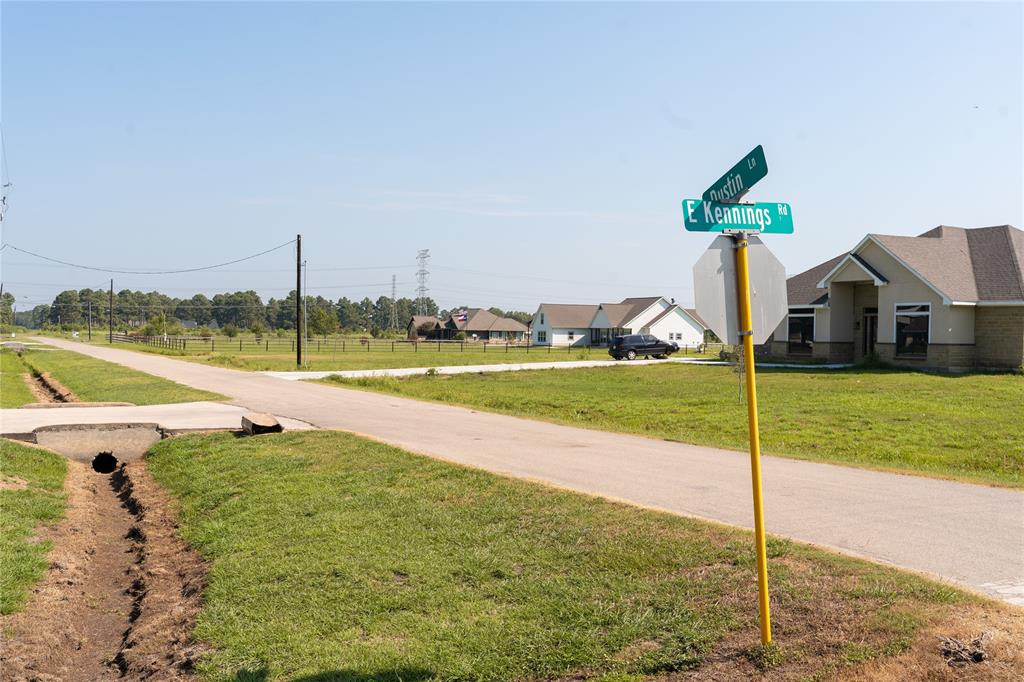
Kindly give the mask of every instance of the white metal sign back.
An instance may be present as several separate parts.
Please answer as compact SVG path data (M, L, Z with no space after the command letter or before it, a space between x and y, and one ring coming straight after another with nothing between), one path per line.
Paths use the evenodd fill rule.
M741 343L738 331L738 305L736 272L735 239L724 235L716 238L693 267L696 311L714 333L726 344L737 345ZM749 234L749 262L753 340L755 344L765 343L788 313L788 305L785 269L781 262L773 255L758 237Z

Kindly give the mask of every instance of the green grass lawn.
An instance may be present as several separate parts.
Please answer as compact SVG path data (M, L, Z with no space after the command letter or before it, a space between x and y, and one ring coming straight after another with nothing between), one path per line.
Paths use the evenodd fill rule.
M138 405L147 405L209 400L225 400L224 396L191 388L168 380L74 352L59 350L26 350L21 359L32 371L48 373L70 390L83 402L126 402Z
M197 665L202 680L480 680L591 679L625 682L701 667L712 651L736 650L722 680L752 676L759 659L753 541L748 532L601 500L442 462L340 432L306 432L240 439L228 434L191 435L159 442L147 456L147 468L181 501L180 533L211 562L195 637L214 647ZM777 645L768 658L796 677L825 676L847 665L909 649L923 626L982 603L953 589L898 571L772 538L768 544ZM937 659L933 638L923 638L928 651Z
M29 369L23 364L15 352L5 349L0 349L0 408L15 408L35 402L35 398L25 382L23 375L29 373Z
M1024 487L1024 377L1016 375L944 375L882 370L759 370L758 379L762 451L771 454L1019 487ZM639 434L652 437L740 450L747 449L746 407L739 397L738 377L730 367L671 365L563 370L537 372L346 380L334 377L323 381L585 427Z
M507 353L504 346L493 346L486 351L480 346L460 350L458 345L442 345L440 352L436 344L421 344L416 352L406 344L396 343L394 352L386 349L358 350L358 343L349 344L346 351L333 352L326 348L318 352L314 341L308 354L308 370L348 370L493 364L579 360L592 360L611 361L606 349L576 349L536 347L530 349L510 347ZM223 350L218 342L217 352L211 353L208 348L198 345L185 351L165 349L138 344L114 343L115 348L155 353L216 366L255 371L287 371L296 369L294 352L266 352L259 347L243 345L241 352L237 345L224 344Z
M37 448L30 447L5 439L0 439L0 614L9 614L20 609L27 598L30 587L42 577L48 565L46 557L51 545L47 542L30 542L34 529L42 523L62 518L64 509L63 484L66 472L66 463L59 455Z

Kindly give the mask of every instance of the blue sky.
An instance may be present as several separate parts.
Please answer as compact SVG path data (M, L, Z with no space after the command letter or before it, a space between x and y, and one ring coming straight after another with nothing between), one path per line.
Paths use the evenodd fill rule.
M2 119L11 189L4 241L64 260L127 268L190 267L244 256L303 234L311 295L358 298L388 294L395 273L400 295L414 295L415 253L423 247L432 250L430 292L442 307L465 304L531 310L540 302L598 302L656 293L692 303L692 266L711 238L683 232L680 199L694 197L756 144L764 144L770 172L748 198L791 203L797 232L764 239L793 274L852 247L865 233L916 234L937 225L1024 224L1022 112L1022 5L911 3L526 4L116 3L30 4L2 3ZM222 271L186 276L115 276L115 288L155 288L175 295L254 288L266 297L285 295L295 282L288 249ZM104 285L105 275L49 265L5 250L2 279L23 305L50 300L59 289Z

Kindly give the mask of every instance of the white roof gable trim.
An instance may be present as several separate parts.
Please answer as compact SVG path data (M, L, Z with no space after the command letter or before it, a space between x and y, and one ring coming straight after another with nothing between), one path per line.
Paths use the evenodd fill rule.
M677 306L677 308L685 318L691 321L698 327L701 329L705 330L709 329L705 325L689 313L681 306Z
M653 308L663 302L667 302L664 297L660 297L646 308L640 311L630 319L623 322L623 328L633 328L635 322ZM666 308L662 308L663 311Z
M832 278L838 274L846 265L852 264L866 274L873 282L877 286L883 286L889 283L886 279L881 278L865 266L865 262L858 256L854 252L850 252L831 270L817 283L816 287L820 289L827 288ZM857 248L861 248L859 244Z

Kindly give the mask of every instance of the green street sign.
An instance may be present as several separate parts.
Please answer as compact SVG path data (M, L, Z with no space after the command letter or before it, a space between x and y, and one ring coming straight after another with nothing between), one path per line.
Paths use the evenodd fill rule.
M764 202L745 204L723 203L692 199L685 199L682 203L685 230L697 232L738 232L792 234L794 230L790 205L786 203Z
M702 194L702 200L710 202L733 203L738 202L756 182L765 177L767 173L767 165L762 145L758 145Z

